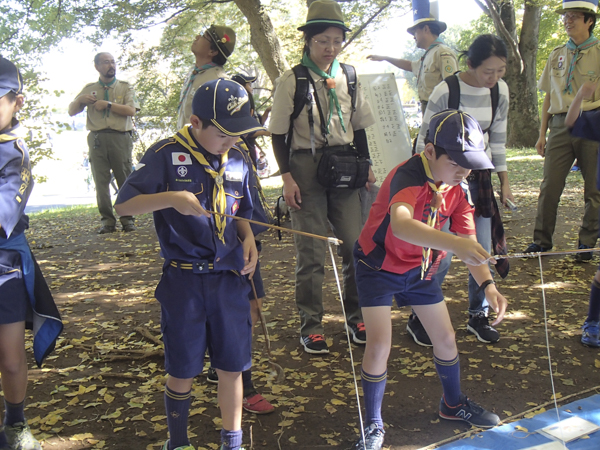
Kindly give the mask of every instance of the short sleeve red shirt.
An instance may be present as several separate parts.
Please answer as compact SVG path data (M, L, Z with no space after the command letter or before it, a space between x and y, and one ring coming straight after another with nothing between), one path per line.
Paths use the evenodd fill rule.
M426 223L430 213L433 192L427 181L425 170L419 154L395 167L387 176L370 211L368 219L358 239L358 244L372 265L387 271L401 274L421 265L422 247L411 244L394 236L390 226L390 208L395 203L401 202L411 205L414 210L414 219ZM450 230L456 233L474 235L475 231L473 215L474 211L466 181L443 193L443 200L438 212L439 219L436 229L441 229L447 220L451 219Z

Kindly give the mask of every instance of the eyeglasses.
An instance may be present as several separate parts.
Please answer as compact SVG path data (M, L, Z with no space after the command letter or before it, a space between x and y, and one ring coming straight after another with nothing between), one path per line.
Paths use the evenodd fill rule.
M313 39L313 42L317 45L322 48L327 48L331 47L336 48L341 48L343 43L343 41L337 41L321 40Z
M563 16L563 22L571 21L575 21L584 17L584 15L580 13L565 13Z

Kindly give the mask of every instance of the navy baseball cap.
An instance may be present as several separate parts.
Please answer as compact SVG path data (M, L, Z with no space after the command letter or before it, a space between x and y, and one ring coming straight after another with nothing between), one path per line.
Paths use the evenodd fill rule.
M252 83L256 81L257 77L252 75L248 75L241 73L237 73L237 74L230 78L234 81L242 85L246 84L247 83Z
M442 148L446 151L450 158L462 167L473 170L493 169L494 167L485 151L484 137L479 123L470 115L462 111L451 109L447 109L433 115L430 120L428 132L428 138L433 144Z
M13 92L16 94L22 94L23 82L22 77L16 66L10 61L0 56L0 97L4 96L9 92Z
M212 124L224 133L230 136L238 136L264 129L251 115L251 106L248 94L244 87L234 81L219 78L208 82L200 86L194 95L192 105L192 114L204 120L210 120Z

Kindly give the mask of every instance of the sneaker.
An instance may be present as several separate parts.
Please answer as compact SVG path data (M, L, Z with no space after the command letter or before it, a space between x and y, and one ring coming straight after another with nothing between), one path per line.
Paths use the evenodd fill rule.
M475 314L471 314L467 326L467 330L476 336L479 341L485 343L495 343L499 341L500 337L498 331L489 325L488 317L484 311L481 311Z
M461 394L460 400L460 404L454 407L451 407L447 405L443 396L440 402L439 416L444 419L449 420L460 420L481 428L491 428L499 424L500 420L498 416L486 410L476 403L467 398L464 394Z
M359 439L353 448L355 450L381 450L383 445L385 431L376 424L372 422L364 431L365 443L363 440L362 435Z
M581 252L575 254L575 260L578 262L586 262L591 260L593 256L593 252ZM579 244L578 249L588 249L593 248L583 244Z
M219 446L219 450L224 450L224 445L222 444L220 448ZM240 447L239 450L245 450L244 448Z
M581 339L581 342L585 345L593 347L600 347L600 322L596 321L587 321L587 319L582 328L583 331Z
M185 446L181 446L174 449L172 450L195 450L195 448L191 445L183 445ZM169 440L167 440L164 445L163 444L162 450L169 450Z
M43 450L40 444L33 436L29 426L26 421L24 422L19 422L12 425L5 425L4 430L10 450Z
M116 227L114 226L108 226L104 225L98 232L98 234L107 234L116 232Z
M329 353L329 349L323 335L319 334L312 334L307 336L300 336L300 342L303 346L305 352L312 354L325 354Z
M535 243L531 243L524 251L524 253L541 253L549 251L552 247L547 248L539 245Z
M207 382L213 384L218 384L219 378L218 380L218 375L215 369L211 366L210 365L207 371Z
M132 232L137 230L136 225L132 223L129 223L123 226L123 232Z
M4 430L4 426L0 423L0 436L2 436L2 444L0 444L0 450L11 450L9 446L8 448L8 444L5 440Z
M365 345L367 337L366 336L366 331L365 324L363 322L356 324L346 324L346 328L350 331L352 338L352 343L359 345Z
M427 333L419 319L417 315L411 312L407 325L407 330L417 344L426 347L432 347L431 341Z
M272 413L274 411L275 407L271 404L259 393L256 392L243 398L243 409L251 413L259 415Z

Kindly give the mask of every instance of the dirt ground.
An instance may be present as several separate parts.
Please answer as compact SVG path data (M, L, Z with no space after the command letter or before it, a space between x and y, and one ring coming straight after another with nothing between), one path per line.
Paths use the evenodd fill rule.
M65 329L55 351L40 370L31 359L27 414L34 433L44 441L44 449L159 449L167 436L163 402L164 371L160 334L160 311L153 295L162 264L150 215L138 218L138 232L97 235L98 215L91 209L77 214L64 212L33 215L29 241L51 287L64 319ZM580 327L587 311L589 286L599 261L597 255L590 264L576 264L571 256L542 257L546 312L540 282L540 262L536 259L512 259L510 276L498 285L509 300L509 312L500 327L501 342L484 346L466 331L467 271L460 262L454 262L445 284L446 298L456 331L461 360L463 392L508 422L537 406L550 409L553 392L548 357L550 353L556 397L571 400L598 392L600 362L597 350L580 345ZM262 352L264 340L258 327L255 332L254 377L258 390L278 408L273 414L260 416L244 413L243 422L245 448L288 449L350 448L358 436L359 422L351 362L333 270L327 256L326 306L325 329L331 352L328 356L309 356L301 350L298 340L298 314L293 300L295 255L291 234L284 233L280 242L275 231L264 233L262 260L267 296L264 308L276 361L285 369L286 380L277 385ZM393 312L394 335L383 414L387 429L385 449L416 449L451 438L469 430L467 425L439 420L437 412L441 389L431 358L431 350L417 346L405 331L408 309ZM220 424L215 388L201 374L194 385L190 427L192 444L198 449L218 449ZM521 252L531 240L538 183L525 178L513 187L520 210L503 213L511 252ZM574 249L582 208L580 174L571 174L561 207L554 249ZM355 368L359 374L363 349L352 345ZM546 346L545 315L550 346Z

